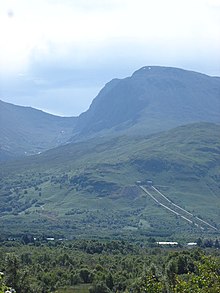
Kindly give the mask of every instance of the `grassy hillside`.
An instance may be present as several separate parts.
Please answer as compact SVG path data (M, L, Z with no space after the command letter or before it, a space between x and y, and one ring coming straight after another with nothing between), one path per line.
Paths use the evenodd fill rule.
M148 179L153 180L153 184L177 204L214 225L219 229L220 187L219 183L220 175L220 126L209 123L199 123L182 126L164 133L142 137L132 137L100 138L76 144L69 144L23 160L10 162L1 165L0 172L1 181L0 208L0 223L5 234L9 233L13 234L30 231L34 234L45 233L52 236L64 234L68 238L86 236L106 237L113 236L118 238L122 236L142 238L147 235L172 237L205 233L217 233L211 230L201 231L155 204L150 197L146 196L136 184L139 179L144 184Z

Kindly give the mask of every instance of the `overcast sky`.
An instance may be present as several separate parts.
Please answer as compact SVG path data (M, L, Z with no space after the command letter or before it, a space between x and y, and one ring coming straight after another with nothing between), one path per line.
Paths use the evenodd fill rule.
M103 85L113 78L122 78L130 75L139 68L146 65L157 65L172 66L202 72L207 74L220 76L220 0L0 0L0 99L20 105L32 106L54 114L75 116L86 110Z

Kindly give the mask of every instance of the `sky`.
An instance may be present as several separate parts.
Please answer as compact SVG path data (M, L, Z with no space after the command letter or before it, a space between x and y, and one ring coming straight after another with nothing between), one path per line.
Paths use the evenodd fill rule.
M113 78L123 78L129 76L140 67L157 65L177 67L200 72L210 75L220 76L220 0L0 0L0 99L14 104L34 107L60 116L76 116L87 110L92 101L104 85Z

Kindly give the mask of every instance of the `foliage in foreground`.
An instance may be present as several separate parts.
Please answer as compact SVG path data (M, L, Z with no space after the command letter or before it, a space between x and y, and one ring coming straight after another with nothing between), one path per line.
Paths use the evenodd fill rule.
M148 249L126 243L122 241L111 241L107 242L93 241L86 241L80 240L80 241L30 245L24 245L17 243L5 243L0 246L0 269L5 275L1 275L0 284L0 293L4 292L9 286L15 289L17 293L34 293L63 292L58 288L69 288L70 292L81 292L75 290L76 286L82 284L88 285L88 293L108 293L113 292L140 293L144 292L151 293L216 293L220 292L220 256L218 250L209 250L207 251L199 249L186 250L178 249L167 249L163 250L158 248Z

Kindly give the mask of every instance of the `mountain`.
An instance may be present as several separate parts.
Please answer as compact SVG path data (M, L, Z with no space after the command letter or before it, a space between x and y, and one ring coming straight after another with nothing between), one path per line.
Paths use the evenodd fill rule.
M57 146L67 141L72 135L72 131L76 121L76 118L65 118L52 115L45 113L45 112L28 107L17 106L6 102L0 101L0 160L11 158L17 156L35 154Z
M220 94L220 78L175 68L159 67L143 67L130 77L121 80L115 79L106 85L92 103L88 111L75 118L64 118L51 115L35 109L12 105L4 102L0 102L0 155L4 161L0 165L0 223L2 235L15 235L21 233L60 235L70 238L79 237L126 237L134 239L149 236L172 237L190 235L219 235L220 227L219 209L220 205ZM5 160L10 157L24 154L38 154L9 161ZM168 204L163 197L159 203L160 192L169 198ZM176 212L177 205L181 207L181 214ZM149 186L150 181L159 193Z
M67 142L76 142L99 136L111 135L111 136L124 134L128 135L147 134L154 133L169 129L184 124L203 121L207 122L220 123L220 77L211 77L203 74L176 68L154 66L140 68L133 75L124 79L114 79L107 84L93 101L89 109L78 117L69 118L54 116L32 108L17 106L0 101L0 160L5 160L15 156L35 154L52 148Z
M61 234L69 238L94 236L99 237L120 236L137 237L155 235L160 236L183 235L196 235L218 233L214 230L206 227L204 231L181 218L174 215L154 202L151 197L146 195L136 182L140 181L145 185L148 179L173 202L219 229L220 187L219 183L220 175L220 126L212 123L193 123L157 134L138 136L101 137L82 142L64 145L34 156L27 157L20 160L2 163L0 167L0 222L3 234L12 234L30 232L35 235L40 233Z
M211 77L200 73L174 68L166 67L152 66L150 67L144 67L138 70L130 77L123 79L114 79L107 84L93 101L89 109L80 115L75 127L73 141L83 137L91 137L100 134L100 135L108 133L112 134L125 131L131 133L152 133L189 123L205 121L209 122L220 123L220 77Z

